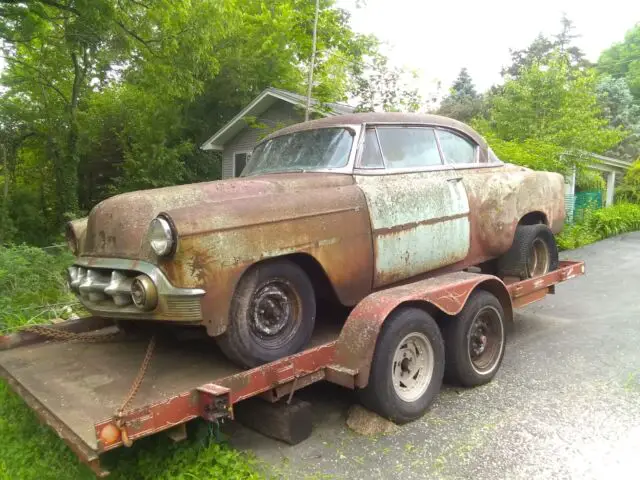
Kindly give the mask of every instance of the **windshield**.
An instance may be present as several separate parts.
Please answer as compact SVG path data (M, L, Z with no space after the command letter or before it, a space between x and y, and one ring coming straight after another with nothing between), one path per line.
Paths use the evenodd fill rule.
M303 171L338 168L346 166L348 161L354 134L351 130L340 127L302 131L276 137L260 144L254 149L249 162L243 171L242 176L264 173Z

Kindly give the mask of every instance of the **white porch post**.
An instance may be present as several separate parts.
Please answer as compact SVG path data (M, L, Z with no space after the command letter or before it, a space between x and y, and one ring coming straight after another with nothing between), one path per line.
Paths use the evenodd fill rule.
M607 175L607 182L606 201L605 206L612 206L614 203L615 184L615 180L616 172L611 170Z

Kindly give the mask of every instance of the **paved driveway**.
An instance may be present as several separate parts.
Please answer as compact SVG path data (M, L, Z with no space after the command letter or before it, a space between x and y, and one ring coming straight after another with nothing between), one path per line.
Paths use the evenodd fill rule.
M611 239L569 253L566 258L586 260L587 275L559 286L556 295L518 311L501 370L491 384L473 389L445 388L429 412L422 418L387 436L363 437L351 432L345 425L346 412L355 399L350 391L329 385L315 386L303 393L314 405L314 432L311 438L293 448L240 427L233 434L233 443L241 449L251 449L285 478L412 479L434 478L527 479L541 478L612 479L640 479L640 236L639 232Z

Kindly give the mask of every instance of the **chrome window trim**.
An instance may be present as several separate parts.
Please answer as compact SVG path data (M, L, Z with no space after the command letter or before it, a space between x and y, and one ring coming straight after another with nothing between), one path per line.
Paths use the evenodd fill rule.
M139 260L112 258L88 257L80 257L75 260L73 265L91 269L121 270L139 272L145 274L150 277L156 286L159 295L176 296L202 296L206 293L205 290L197 288L179 288L172 285L159 267L150 263Z
M428 172L439 171L450 171L454 168L449 164L443 164L441 165L436 165L424 167L385 169L374 169L358 168L354 169L354 175L391 175L404 174Z
M365 123L362 126L361 134L361 138L358 146L358 150L354 165L354 172L361 170L384 171L386 167L385 166L385 162L381 147L375 126L369 125ZM362 157L364 153L364 145L366 138L366 134L369 129L373 130L375 134L383 164L383 167L362 167Z
M451 164L449 165L455 170L468 169L491 168L501 167L504 166L504 163L496 163L480 162L475 163Z

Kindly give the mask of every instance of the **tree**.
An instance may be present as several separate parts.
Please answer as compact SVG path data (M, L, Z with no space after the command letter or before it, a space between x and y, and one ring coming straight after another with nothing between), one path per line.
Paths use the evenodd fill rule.
M573 33L575 28L572 21L564 13L561 19L562 30L550 39L540 33L527 48L520 50L510 50L512 61L511 65L502 69L501 73L503 77L510 78L517 78L523 70L530 67L535 64L547 65L549 61L553 60L555 51L559 51L562 55L563 59L568 62L571 67L581 69L589 67L590 65L581 49L573 45L573 41L580 36Z
M64 218L85 214L99 200L122 191L218 178L220 166L217 155L200 151L199 145L266 87L273 86L302 92L310 50L314 4L305 0L245 0L241 3L234 0L36 0L25 2L0 0L0 43L7 66L0 79L0 136L7 158L0 167L0 178L8 193L1 199L3 226L10 221L18 239L44 244L60 233ZM348 13L334 5L333 0L321 0L319 21L318 48L313 95L323 102L346 100L354 79L363 75L363 59L377 55L378 42L373 37L357 34L350 27Z
M640 104L640 22L631 29L625 34L624 42L617 43L602 53L599 59L597 66L598 70L615 78L624 78L634 98L636 103Z
M596 76L593 70L575 70L567 60L566 53L555 52L552 58L544 65L537 63L523 69L518 78L505 81L501 94L491 97L489 119L476 121L476 127L490 138L512 145L529 145L540 151L553 155L551 159L537 158L541 162L545 162L546 167L553 164L554 170L563 171L570 164L578 162L583 155L590 152L601 153L607 151L622 140L626 133L620 128L611 128L603 115L595 93Z
M412 80L416 79L415 74L411 74L397 67L390 66L387 57L378 53L371 57L370 62L356 74L352 91L359 100L356 110L361 112L372 111L403 111L414 112L420 109L423 102L417 88L411 85Z
M604 75L599 78L596 89L596 93L604 116L613 127L624 129L629 134L623 141L605 153L626 160L635 160L640 158L640 104L636 104L624 77L614 78L608 75Z
M476 91L471 77L466 68L462 68L458 76L452 85L448 95L443 99L437 112L438 114L456 119L463 122L468 122L483 112L484 106L483 98Z

